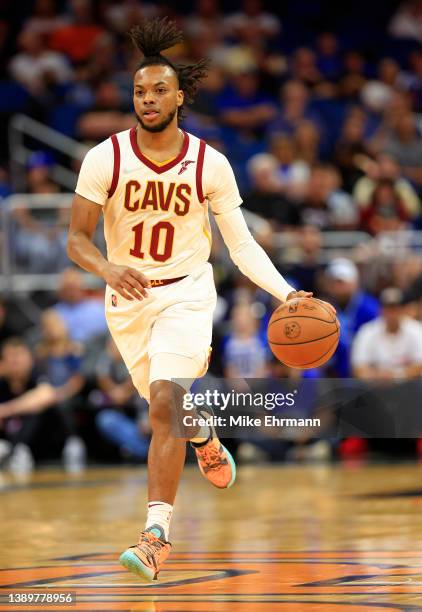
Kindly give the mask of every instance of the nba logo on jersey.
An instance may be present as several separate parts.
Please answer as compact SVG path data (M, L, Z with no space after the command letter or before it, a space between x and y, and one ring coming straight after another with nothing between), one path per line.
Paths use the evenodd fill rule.
M186 160L182 162L181 163L181 167L178 173L178 175L180 175L184 172L185 172L189 164L195 163L194 160Z
M117 298L116 294L112 294L111 297L111 303L113 307L117 307Z

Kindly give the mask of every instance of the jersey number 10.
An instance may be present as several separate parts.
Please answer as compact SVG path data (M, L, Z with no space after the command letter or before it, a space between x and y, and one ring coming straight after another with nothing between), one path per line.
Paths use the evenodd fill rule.
M162 221L157 223L152 227L149 251L152 258L156 261L163 262L169 259L171 256L173 248L174 236L174 227L170 222ZM134 234L134 246L130 250L131 255L140 259L144 258L145 254L142 250L143 230L144 222L142 222L132 227L132 231ZM160 237L164 243L159 253Z

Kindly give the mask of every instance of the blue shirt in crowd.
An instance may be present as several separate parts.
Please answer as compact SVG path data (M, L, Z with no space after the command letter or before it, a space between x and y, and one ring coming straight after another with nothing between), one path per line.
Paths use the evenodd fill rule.
M104 310L104 305L102 301L94 299L87 299L77 303L69 303L61 302L55 305L54 309L57 311L66 323L71 339L78 342L85 343L94 337L106 333L107 327Z

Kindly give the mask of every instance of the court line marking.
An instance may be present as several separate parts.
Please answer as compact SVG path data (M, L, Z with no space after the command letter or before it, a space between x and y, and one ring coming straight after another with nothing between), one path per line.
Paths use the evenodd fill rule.
M208 576L182 579L163 584L155 585L152 583L142 583L142 587L149 588L169 588L191 584L206 582L240 576L255 574L259 574L259 570L250 570L220 569L212 570L201 568L195 568L195 571L211 571L218 572ZM73 574L66 576L58 576L50 578L43 578L17 583L2 585L1 588L8 590L20 588L26 588L58 582L59 583L67 582L73 579L84 579L107 575L108 576L125 573L127 571L122 566L122 569L100 572L93 572L85 574ZM89 585L71 585L70 583L69 588L75 588L88 589L93 587ZM114 586L106 586L103 588L121 588L121 584Z

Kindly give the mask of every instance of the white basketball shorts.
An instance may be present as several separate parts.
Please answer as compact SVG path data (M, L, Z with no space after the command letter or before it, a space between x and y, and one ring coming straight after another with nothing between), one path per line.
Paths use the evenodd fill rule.
M204 375L207 371L212 334L212 320L217 298L213 275L212 267L208 262L183 279L165 286L148 289L149 297L142 300L127 300L110 287L106 286L105 301L105 313L110 332L131 375L134 385L142 396L149 400L149 385L155 380L171 380L177 378L194 379Z

